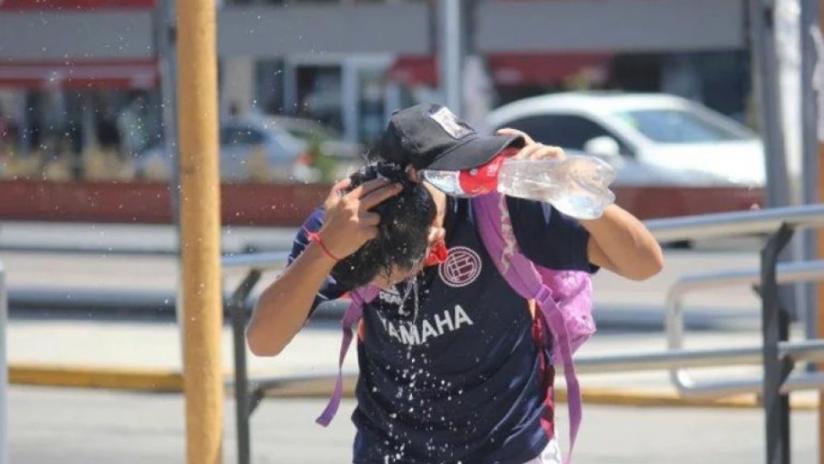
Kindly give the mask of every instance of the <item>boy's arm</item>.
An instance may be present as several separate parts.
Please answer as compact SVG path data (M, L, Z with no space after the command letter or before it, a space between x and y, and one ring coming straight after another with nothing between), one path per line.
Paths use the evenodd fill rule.
M646 227L633 215L616 205L611 205L605 209L603 216L594 220L579 220L580 224L591 234L587 244L587 253L589 261L593 264L610 270L624 277L634 280L644 280L660 272L663 266L663 255L660 246Z
M610 270L624 277L635 280L644 280L658 273L663 268L663 256L660 246L646 227L634 216L616 205L611 205L606 208L602 217L594 220L583 220L577 221L589 232L586 248L587 259L593 264ZM498 134L518 134L525 138L525 146L516 156L520 158L531 159L553 158L562 159L566 156L562 149L537 143L523 132L511 129L500 129Z
M273 356L279 354L306 322L316 296L335 263L335 261L329 257L314 243L310 243L301 255L262 293L257 302L246 332L250 350L255 354L261 356Z
M345 195L341 193L348 185L348 180L334 186L325 203L325 219L319 235L329 254L316 243L309 243L305 249L261 295L258 300L246 331L247 341L252 352L261 356L273 356L279 354L303 326L313 306L316 296L337 261L334 257L341 259L355 252L367 241L376 235L380 216L368 210L384 200L400 192L400 186L380 178L362 184Z

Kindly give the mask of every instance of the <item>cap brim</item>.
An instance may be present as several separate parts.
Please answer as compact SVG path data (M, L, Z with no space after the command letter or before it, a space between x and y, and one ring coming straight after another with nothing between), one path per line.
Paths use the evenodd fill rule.
M490 161L500 152L507 147L523 145L523 138L518 135L496 135L494 136L476 136L457 146L441 154L429 165L423 168L430 170L463 170L478 167Z

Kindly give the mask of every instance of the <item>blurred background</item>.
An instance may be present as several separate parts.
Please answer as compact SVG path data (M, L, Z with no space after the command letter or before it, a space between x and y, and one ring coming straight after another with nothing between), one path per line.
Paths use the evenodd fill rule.
M644 220L818 203L819 181L816 108L823 82L818 0L217 0L222 250L226 257L264 252L279 253L241 306L247 318L256 295L281 270L298 226L326 195L332 182L360 166L393 110L422 102L443 102L483 133L511 126L570 153L599 156L617 169L616 202ZM177 68L174 1L163 0L0 0L0 253L9 309L6 339L9 370L9 451L13 462L183 462L180 330L176 325L180 277L176 121L188 116L177 111ZM763 462L764 416L756 393L729 402L705 401L688 410L666 370L644 373L581 374L593 400L575 456L580 463ZM248 359L250 378L317 379L311 386L277 384L254 418L252 462L347 463L353 431L344 412L330 431L316 431L313 421L332 382L341 307L322 310L281 357ZM690 276L738 271L757 272L766 232L707 239L686 236L665 240L667 268L648 282L627 282L602 272L596 276L596 316L602 332L583 351L584 356L660 351L666 347L665 317L673 307L672 290ZM761 343L760 299L750 282L742 281L683 297L690 348L721 348ZM815 461L817 392L794 394L794 456L801 462ZM816 338L818 298L813 285L782 288L781 295L792 316L792 338ZM799 234L782 258L789 261L816 258L814 235ZM225 461L236 462L234 400L227 395ZM233 389L234 356L227 309L223 348L227 385ZM248 264L223 269L226 298L255 265ZM735 378L761 372L750 368L706 371L704 379ZM350 355L348 373L357 369Z
M455 34L462 63L459 113L482 130L510 126L525 130L541 141L609 158L619 169L619 203L644 218L750 208L761 203L765 181L750 48L746 1L737 0L685 2L668 1L640 2L627 0L567 2L563 1L461 1L460 23L447 31L436 1L230 1L219 3L219 60L221 171L225 183L298 184L330 182L351 170L379 134L391 110L420 102L444 100L445 82L437 78L444 59L442 36ZM171 13L154 1L11 1L1 3L3 50L0 60L0 179L3 198L37 188L40 207L3 207L0 216L30 219L59 215L65 219L133 219L139 222L172 220L165 191L150 213L129 190L150 189L173 180L175 61L168 28ZM790 109L785 120L789 173L800 199L801 117ZM254 217L234 200L226 202L226 219L233 221L295 224L317 199L317 194L306 197L307 204L294 204L294 217ZM790 45L775 71L786 77L787 105L800 103L798 51ZM45 206L68 191L102 197L91 212L77 205L70 211ZM654 192L666 198L653 205L638 187L672 188ZM733 188L708 205L706 191L696 187ZM491 113L496 108L536 96L509 112ZM71 183L54 190L50 183Z

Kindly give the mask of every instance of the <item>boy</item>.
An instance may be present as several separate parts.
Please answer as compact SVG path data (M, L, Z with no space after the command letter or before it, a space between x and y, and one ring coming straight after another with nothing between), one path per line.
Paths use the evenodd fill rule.
M353 462L357 464L388 463L499 463L512 464L561 462L553 432L552 369L548 362L551 343L523 299L502 279L481 241L468 200L449 197L418 178L421 169L462 170L483 165L508 146L522 147L518 156L527 158L564 157L560 149L534 143L526 134L508 130L491 137L480 136L446 109L437 105L419 105L393 114L376 155L385 160L334 186L322 209L312 214L297 237L289 267L262 293L247 331L250 348L257 355L276 355L287 345L319 303L371 282L383 290L364 310L357 343L360 374L356 390L358 405L352 417L357 429ZM598 220L575 222L543 203L506 198L515 236L524 255L543 267L594 272L599 266L634 280L646 279L662 268L661 249L640 221L613 204ZM449 251L445 261L428 267L426 256L442 242Z

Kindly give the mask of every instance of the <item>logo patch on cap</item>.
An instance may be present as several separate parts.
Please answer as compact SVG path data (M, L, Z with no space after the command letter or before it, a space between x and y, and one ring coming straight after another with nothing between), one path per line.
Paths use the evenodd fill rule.
M473 130L460 123L457 117L447 108L443 107L434 113L430 114L429 117L439 124L449 135L455 139L461 139L473 133Z

